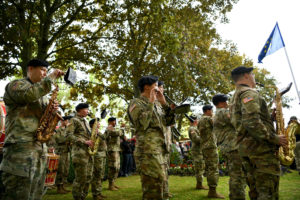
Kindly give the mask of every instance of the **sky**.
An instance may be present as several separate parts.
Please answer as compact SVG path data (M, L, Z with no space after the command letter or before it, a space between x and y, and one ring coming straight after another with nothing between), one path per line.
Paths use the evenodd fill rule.
M300 14L299 9L300 5L300 1L296 0L241 0L236 4L235 4L232 11L228 15L230 22L227 24L221 24L217 25L217 30L223 39L230 40L237 45L240 54L244 54L254 62L255 66L267 69L275 79L280 83L276 86L280 89L285 87L293 80L285 52L283 48L272 54L264 58L261 65L258 63L257 59L260 52L277 22L279 26L285 45L286 49L298 87L300 91L300 57L298 49L300 44L300 29L299 24ZM300 106L294 83L291 89L286 95L294 99L290 104L292 108L288 109L282 109L286 124L290 117L294 115L300 118Z
M227 15L230 20L228 24L217 24L217 30L223 39L230 40L237 45L238 49L241 54L245 54L248 58L252 59L257 67L266 69L271 72L271 75L275 77L280 84L277 85L279 89L287 86L289 82L293 81L285 53L283 48L271 55L265 57L262 64L257 64L257 58L259 54L275 25L277 21L281 32L291 64L298 87L300 90L300 56L297 49L300 44L300 31L299 24L300 14L299 10L300 6L300 0L241 0L233 6L233 10ZM294 84L289 93L285 94L294 99L291 103L291 109L284 109L284 116L287 122L290 116L296 115L300 119L300 106ZM4 92L5 81L0 81L0 97L2 97Z

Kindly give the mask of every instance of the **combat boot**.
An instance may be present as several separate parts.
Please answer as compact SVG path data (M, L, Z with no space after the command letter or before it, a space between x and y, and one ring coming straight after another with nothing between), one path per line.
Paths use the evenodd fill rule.
M216 198L223 199L226 198L222 195L216 192L216 188L214 187L209 187L209 189L208 196L206 197L211 198Z
M93 196L93 200L101 200L105 199L101 196L100 195L96 196Z
M208 190L209 188L205 186L203 186L202 182L199 182L197 181L196 189L199 190Z
M57 194L65 194L68 193L64 190L63 189L62 185L58 185L57 188Z
M109 182L109 185L108 190L115 191L119 190L115 187L114 182Z
M67 189L63 186L65 185L62 185L62 189L66 192L69 193L71 191Z

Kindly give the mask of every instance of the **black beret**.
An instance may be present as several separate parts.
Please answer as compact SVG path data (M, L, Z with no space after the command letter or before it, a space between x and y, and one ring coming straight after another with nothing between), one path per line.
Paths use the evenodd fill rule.
M297 117L296 116L292 116L291 115L290 120L297 120Z
M97 119L93 119L89 121L89 124L91 128L94 124L96 120ZM101 119L97 118L98 122L99 122L99 120Z
M203 112L207 111L208 110L212 110L213 106L209 105L204 105L202 108Z
M231 76L238 75L251 72L251 70L252 72L254 68L252 67L250 67L240 66L236 68L231 71Z
M77 113L80 109L89 108L89 105L85 103L81 103L77 105L75 109L76 109Z
M69 120L73 117L71 116L64 116L63 118L64 122L65 120Z
M145 84L146 85L150 85L149 86L157 82L158 82L158 78L159 77L150 75L148 76L143 76L140 80L139 78L138 84L138 88L139 88L142 93L144 89Z
M223 94L218 94L213 96L212 101L215 106L220 102L226 102L228 99L227 95Z
M160 86L164 85L164 81L158 81L158 86Z
M28 62L27 67L31 66L32 67L41 67L39 66L48 67L49 65L49 63L43 60L35 59L33 59Z
M108 120L108 122L116 121L116 118L114 117L110 117Z

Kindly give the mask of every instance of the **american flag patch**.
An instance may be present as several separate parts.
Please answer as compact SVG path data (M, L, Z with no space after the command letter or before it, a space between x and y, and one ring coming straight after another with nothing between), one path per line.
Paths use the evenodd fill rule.
M247 97L243 99L243 103L247 103L255 99L252 97Z

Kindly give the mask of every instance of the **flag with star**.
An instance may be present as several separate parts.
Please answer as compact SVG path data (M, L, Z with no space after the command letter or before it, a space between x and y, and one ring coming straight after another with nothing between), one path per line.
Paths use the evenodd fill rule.
M261 63L265 56L269 55L275 52L281 48L286 46L285 45L282 37L280 31L278 24L277 22L276 24L268 39L265 44L258 57L258 62Z

